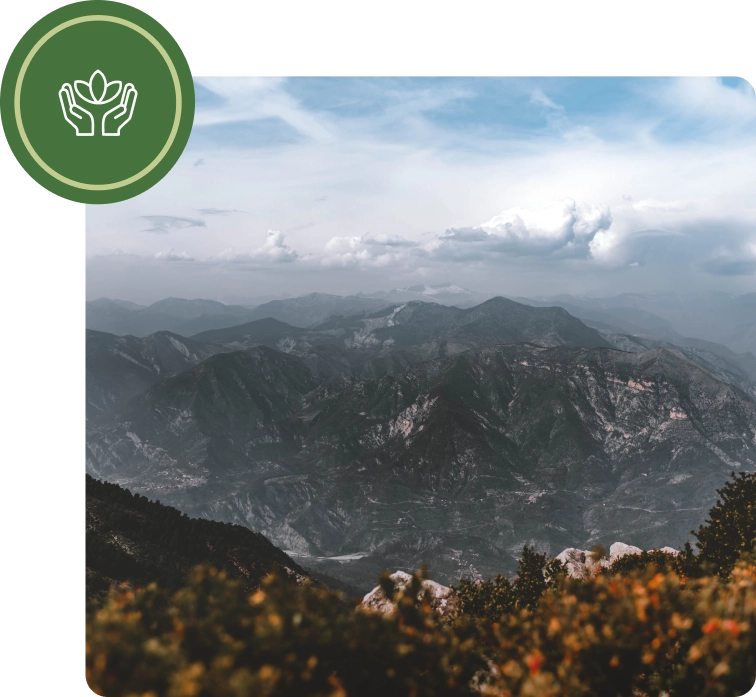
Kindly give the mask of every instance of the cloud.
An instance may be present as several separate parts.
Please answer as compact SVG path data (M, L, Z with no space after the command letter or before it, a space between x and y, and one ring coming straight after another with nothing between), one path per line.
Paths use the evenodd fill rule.
M197 106L194 124L195 128L256 121L275 120L285 124L296 132L308 138L319 141L329 141L334 137L326 119L321 115L305 110L297 99L287 92L285 80L278 78L242 78L218 77L216 78L197 78L196 82L212 97Z
M355 236L332 237L326 244L324 248L324 253L320 258L320 263L326 267L335 268L391 268L406 267L412 257L424 254L418 243L398 235L376 234L369 233L359 237Z
M157 260L171 262L192 262L196 260L186 252L177 252L172 248L155 253L155 259Z
M332 79L242 80L198 80L198 122L202 128L228 131L239 126L238 139L198 147L196 141L158 188L116 205L86 208L88 257L119 247L178 284L169 294L193 293L201 276L209 287L250 283L247 266L264 269L254 282L284 284L292 293L322 290L346 293L378 288L413 282L412 274L431 282L449 281L511 294L622 291L711 287L739 290L751 288L749 244L756 242L755 188L756 128L753 91L745 82L732 80L616 79ZM248 126L272 121L300 135L284 143L261 129L255 153L250 153ZM160 262L154 256L172 245L197 260L190 264ZM265 230L283 230L288 242L265 249ZM99 295L113 295L114 271L99 274ZM193 217L212 228L212 234L180 233ZM122 280L142 293L142 275L133 264ZM188 217L155 216L134 220L154 210L173 210ZM596 137L576 140L572 135L588 127ZM582 204L567 212L561 201L566 196ZM128 233L146 223L153 235ZM250 228L264 234L250 242ZM245 215L220 213L242 208ZM591 207L602 212L591 222ZM191 166L202 157L208 166Z
M428 246L428 250L434 257L452 260L466 260L483 259L492 254L504 254L512 256L557 256L561 258L587 258L591 256L590 244L599 232L608 230L613 222L609 207L580 205L570 198L546 208L536 209L518 207L507 209L490 220L475 227L455 229L449 229Z
M200 214L206 216L218 215L225 216L234 213L244 212L237 209L230 209L208 208L203 208L198 210Z
M213 261L226 262L230 263L262 265L289 263L296 261L300 255L285 243L285 235L279 231L268 230L265 242L261 247L250 252L241 252L231 248L224 250L214 257Z
M158 234L168 234L171 230L182 229L192 227L206 227L205 221L199 219L158 215L139 216L151 223L153 227L142 230L144 232L152 232Z
M680 200L660 201L651 198L632 203L632 197L628 197L624 200L631 202L634 210L642 212L676 213L694 210L694 204L689 201Z
M418 243L398 235L377 234L367 233L360 238L360 242L364 245L369 246L408 247L415 247Z
M544 93L542 89L539 88L532 91L530 97L531 103L545 107L548 109L563 113L565 110L563 106L555 103Z
M748 82L740 81L737 86L727 86L721 78L684 77L665 81L656 93L656 97L667 112L682 118L713 123L720 129L731 126L739 127L756 122L756 94Z
M702 268L709 273L716 276L740 276L751 275L756 272L756 257L742 259L726 258L714 259L703 263Z

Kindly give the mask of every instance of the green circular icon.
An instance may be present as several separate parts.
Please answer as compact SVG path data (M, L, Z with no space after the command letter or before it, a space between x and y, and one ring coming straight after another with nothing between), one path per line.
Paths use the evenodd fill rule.
M64 198L86 203L110 203L130 198L152 187L173 167L188 141L193 121L195 101L192 77L183 53L168 32L151 17L127 5L103 0L89 0L65 6L44 17L26 33L11 55L3 76L0 99L3 127L10 146L24 169L41 185Z

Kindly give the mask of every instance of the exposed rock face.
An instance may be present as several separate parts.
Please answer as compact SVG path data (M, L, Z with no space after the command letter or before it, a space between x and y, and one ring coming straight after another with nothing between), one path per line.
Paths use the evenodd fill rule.
M608 560L602 559L598 561L594 560L591 552L572 548L568 548L555 557L566 566L568 574L571 578L584 579L589 577L599 569L608 566Z
M643 550L632 545L628 545L621 542L614 542L610 548L610 564L622 557L632 554L641 554Z
M430 580L423 580L422 585L424 590L428 592L431 598L431 606L441 617L455 617L458 611L458 599L456 593L450 588ZM361 604L364 609L385 614L391 613L396 607L394 603L386 597L379 585L378 586L365 596ZM401 592L406 588L411 579L411 575L401 571L397 571L390 576L395 585L396 591Z
M615 541L610 548L610 557L594 560L591 552L574 548L567 548L555 558L564 564L570 577L580 579L586 579L601 569L606 568L622 557L632 554L640 554L644 551L638 547ZM677 556L681 552L671 547L667 546L657 550Z
M680 551L674 548L667 546L666 546L657 551L659 551L664 552L668 554L670 554L674 556L678 556L680 553Z

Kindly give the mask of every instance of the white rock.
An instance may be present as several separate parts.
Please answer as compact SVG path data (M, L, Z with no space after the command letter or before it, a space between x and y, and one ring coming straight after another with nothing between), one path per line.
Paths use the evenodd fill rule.
M663 552L676 556L680 555L680 551L674 548L667 546L666 546L657 551L659 551Z
M568 576L579 579L584 579L588 578L602 568L607 568L615 561L629 554L641 554L643 550L637 547L620 542L616 542L610 546L610 559L604 558L595 562L591 552L574 548L567 548L555 558L567 567ZM679 550L666 546L657 551L665 552L676 556L680 554Z
M614 542L610 548L610 564L615 562L618 559L630 554L640 554L644 551L637 547L619 542Z
M424 590L428 592L431 598L431 607L444 617L456 615L458 603L457 595L452 589L431 580L423 580L422 585ZM380 587L378 586L365 596L361 604L364 609L385 614L392 613L396 605L386 597ZM411 580L411 575L400 570L390 575L397 592L404 590Z
M590 576L590 570L586 564L590 557L590 553L585 551L574 548L567 548L555 558L566 566L568 575L573 578L584 579Z
M556 559L563 563L567 568L568 576L579 579L586 579L595 573L600 569L608 566L610 562L606 559L602 559L595 561L591 552L574 548L568 548L558 555Z

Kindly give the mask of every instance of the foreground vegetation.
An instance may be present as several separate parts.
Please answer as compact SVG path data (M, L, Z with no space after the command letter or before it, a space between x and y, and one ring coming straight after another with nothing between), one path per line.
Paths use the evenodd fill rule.
M387 616L354 609L329 590L269 575L254 593L211 567L198 566L184 586L172 594L152 584L142 589L112 588L104 602L91 606L87 621L87 679L94 692L109 697L405 697L448 697L479 694L503 697L632 697L647 695L734 697L750 690L756 677L756 474L735 476L724 488L706 523L697 531L698 554L689 549L681 557L647 555L613 566L586 580L568 579L561 566L526 548L515 581L500 578L484 583L460 582L460 615L443 621L431 608L418 575L397 595L388 576L380 580L385 593L395 598L397 611Z

